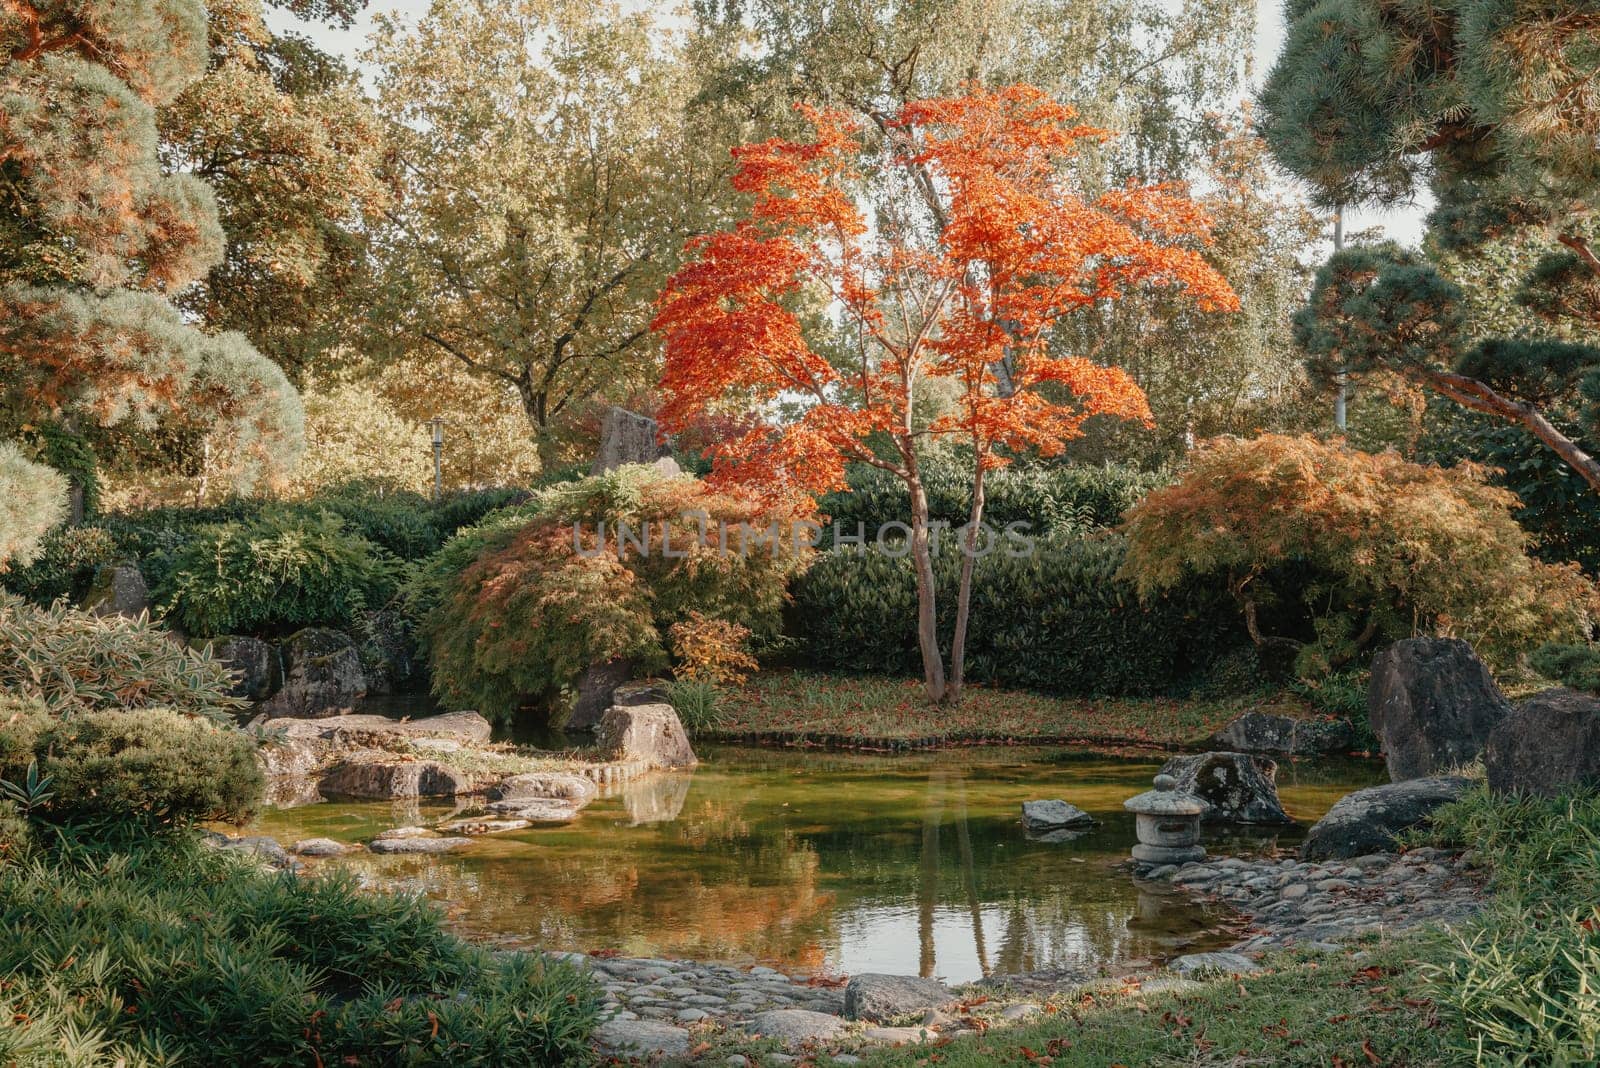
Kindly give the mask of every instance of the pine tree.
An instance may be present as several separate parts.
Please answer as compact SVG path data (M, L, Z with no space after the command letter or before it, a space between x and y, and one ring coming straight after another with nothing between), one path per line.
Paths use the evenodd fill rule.
M207 69L207 16L200 0L3 0L0 4L0 433L13 434L50 419L84 430L119 425L149 426L180 412L189 420L202 415L233 437L241 485L288 468L303 446L299 399L281 372L238 333L207 334L193 327L169 300L220 261L224 243L212 190L192 175L165 173L159 163L156 114Z
M1263 132L1282 164L1310 184L1325 205L1405 204L1426 181L1436 198L1426 246L1434 252L1469 253L1493 242L1517 236L1543 238L1550 250L1525 277L1513 280L1522 303L1551 324L1577 323L1585 335L1600 325L1600 231L1593 220L1600 205L1600 2L1469 0L1448 4L1367 0L1288 0L1286 46L1262 93ZM1600 492L1600 463L1559 423L1569 410L1590 427L1600 425L1600 349L1544 336L1494 337L1469 320L1462 291L1443 276L1429 256L1385 245L1350 249L1328 261L1297 324L1297 336L1321 377L1396 375L1468 407L1521 425Z

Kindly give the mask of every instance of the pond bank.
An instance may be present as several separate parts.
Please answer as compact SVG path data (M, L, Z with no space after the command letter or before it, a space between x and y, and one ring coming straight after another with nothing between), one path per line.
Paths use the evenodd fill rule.
M856 976L850 982L759 967L749 970L687 961L555 954L590 968L605 992L609 1021L596 1036L603 1054L621 1058L689 1058L714 1051L729 1064L787 1064L801 1054L824 1063L854 1064L862 1052L878 1047L930 1043L1025 1023L1084 1000L1133 994L1148 996L1197 992L1208 977L1248 976L1272 968L1277 951L1342 955L1345 943L1469 919L1482 904L1484 880L1470 855L1421 847L1402 854L1375 854L1346 861L1307 863L1288 858L1214 858L1161 873L1161 880L1198 897L1225 902L1250 919L1247 937L1222 950L1181 955L1161 967L1119 975L1052 972L1000 976L953 988L908 977ZM857 985L890 992L872 1010Z

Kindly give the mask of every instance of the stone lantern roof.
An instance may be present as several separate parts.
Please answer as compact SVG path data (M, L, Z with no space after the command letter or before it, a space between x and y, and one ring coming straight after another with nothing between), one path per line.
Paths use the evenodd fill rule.
M1200 816L1210 807L1205 801L1194 795L1177 791L1177 780L1171 775L1161 774L1154 777L1154 788L1124 801L1124 808L1137 814L1161 817L1170 816Z

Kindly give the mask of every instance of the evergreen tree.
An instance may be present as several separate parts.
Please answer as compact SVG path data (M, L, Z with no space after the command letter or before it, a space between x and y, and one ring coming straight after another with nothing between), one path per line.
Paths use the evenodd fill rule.
M1571 408L1591 427L1600 422L1600 349L1550 333L1488 336L1472 322L1465 293L1438 270L1437 255L1462 255L1512 237L1541 236L1550 251L1513 284L1522 303L1552 325L1576 324L1579 337L1592 338L1600 320L1600 267L1594 218L1600 191L1600 2L1465 0L1449 4L1368 0L1289 0L1286 46L1262 94L1265 135L1282 164L1311 185L1322 203L1395 205L1409 201L1426 182L1436 198L1425 255L1388 245L1348 249L1327 262L1296 325L1297 337L1320 378L1398 376L1464 406L1522 426L1600 492L1600 464L1561 423Z
M134 0L112 4L88 0L9 0L0 10L0 433L14 434L51 418L83 430L120 424L149 426L180 412L188 419L200 413L231 435L241 484L288 468L301 450L302 418L298 398L279 369L236 332L208 334L193 326L169 300L221 260L224 241L214 194L194 175L166 173L159 164L156 113L207 70L207 16L200 0Z

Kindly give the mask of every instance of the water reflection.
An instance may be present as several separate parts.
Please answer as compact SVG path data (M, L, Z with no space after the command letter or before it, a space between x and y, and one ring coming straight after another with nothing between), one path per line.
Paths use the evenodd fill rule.
M1215 919L1182 898L1154 892L1116 868L1133 842L1132 820L1120 802L1146 787L1160 762L1028 749L965 750L896 757L711 748L694 774L662 775L631 783L595 803L572 825L480 839L469 852L441 857L380 857L363 854L343 860L376 882L414 887L447 902L455 925L476 937L510 944L773 964L794 970L883 971L967 980L984 975L1050 969L1090 971L1130 959L1157 959L1210 942ZM260 826L286 840L317 835L357 841L385 827L446 814L447 807L330 803L268 813ZM1315 819L1337 796L1382 775L1369 765L1345 764L1313 774L1285 767L1283 799L1293 815ZM1030 841L1018 820L1022 800L1060 796L1102 820L1092 832L1067 842ZM1258 847L1264 840L1248 838L1228 848Z

